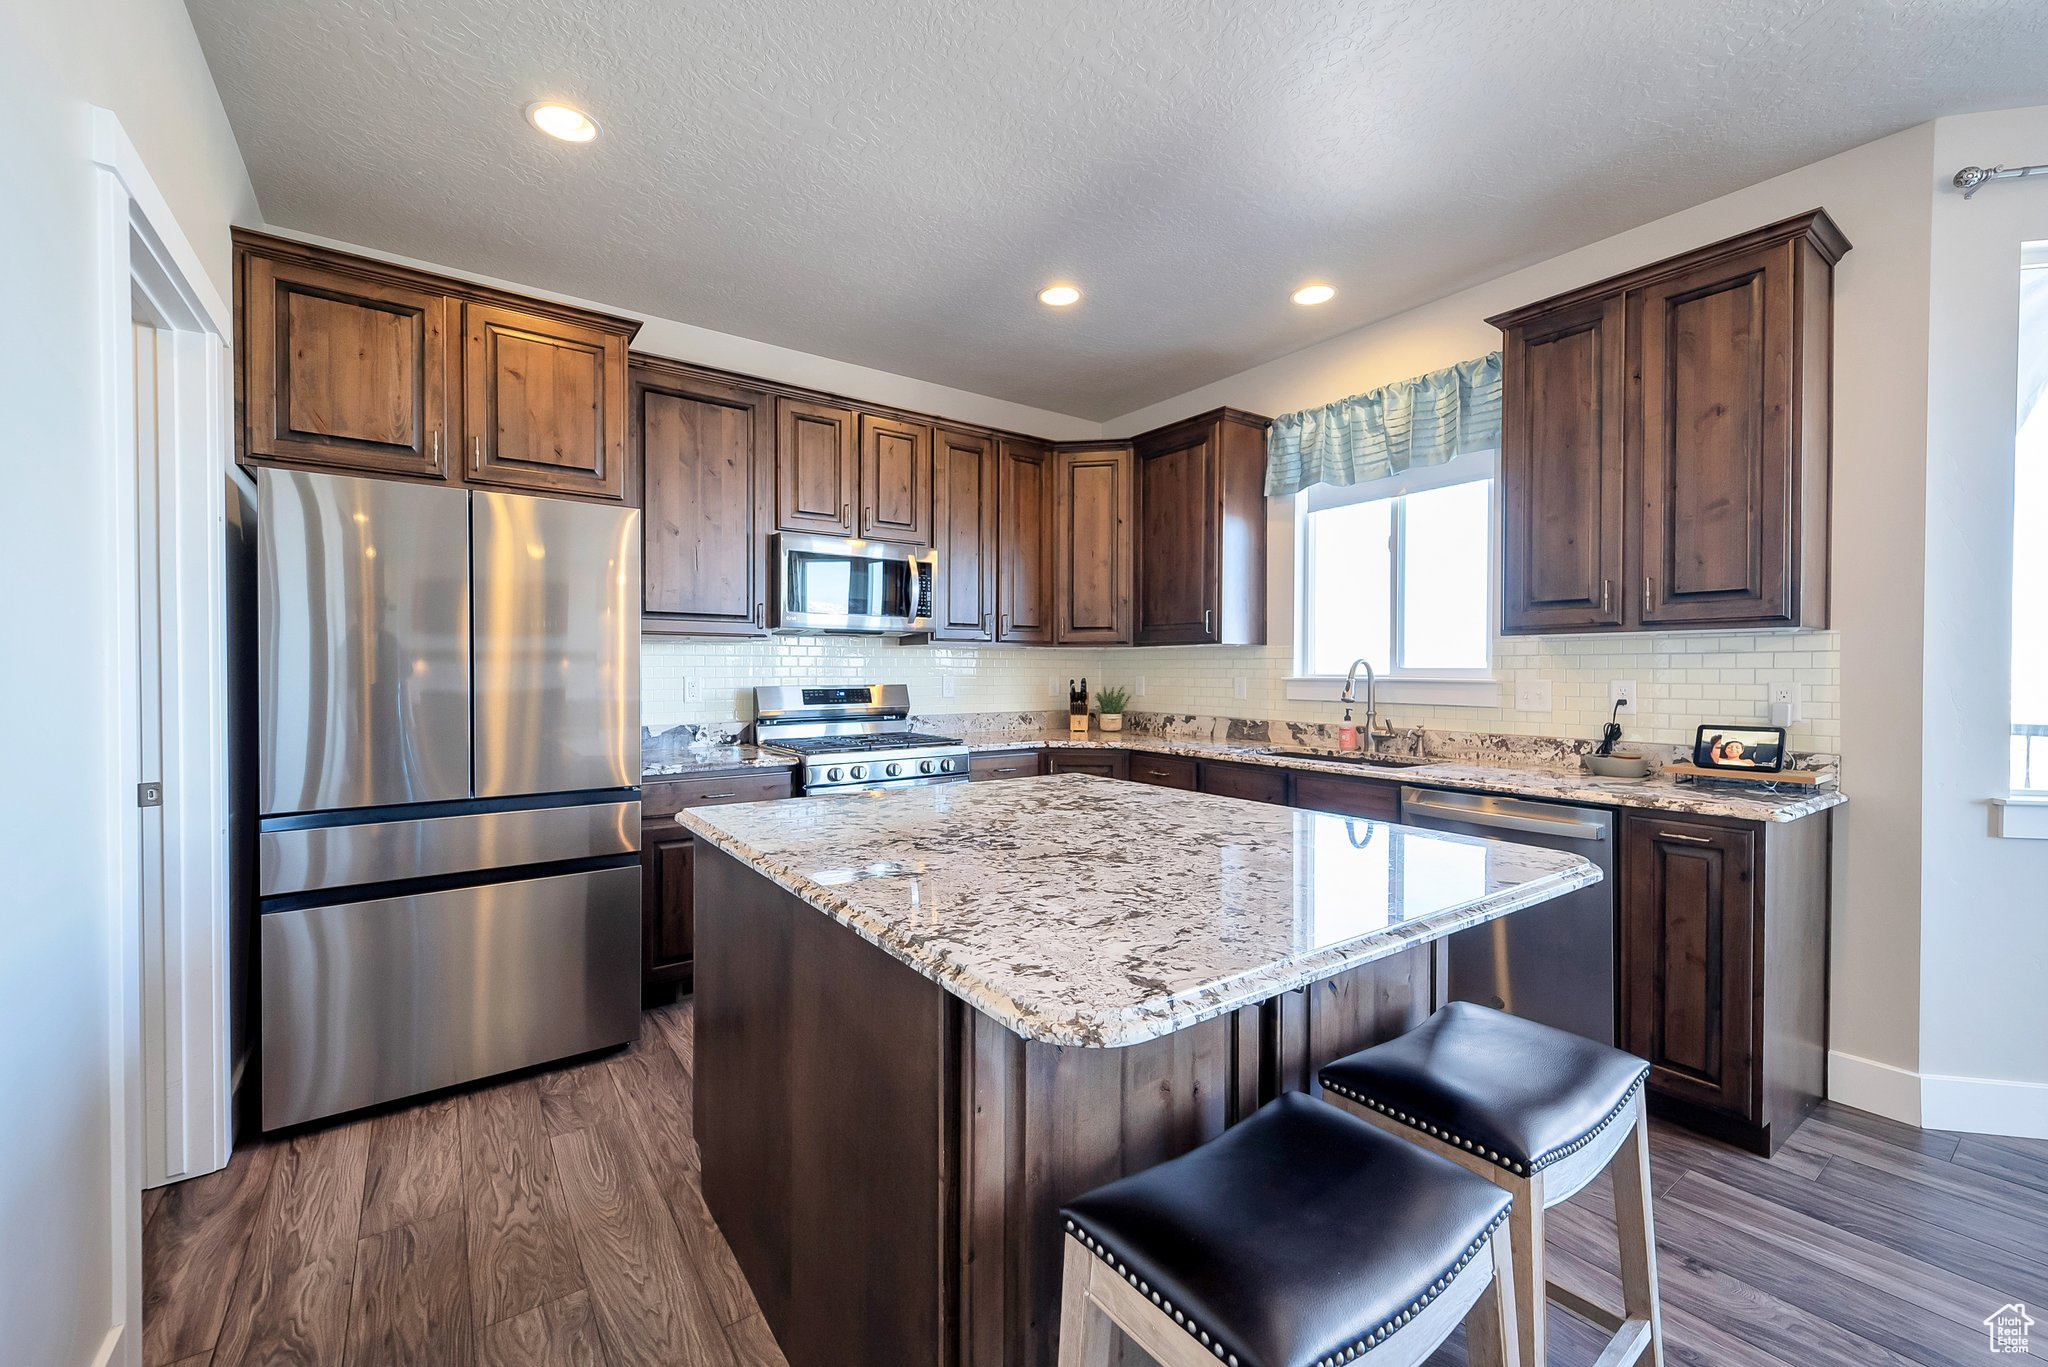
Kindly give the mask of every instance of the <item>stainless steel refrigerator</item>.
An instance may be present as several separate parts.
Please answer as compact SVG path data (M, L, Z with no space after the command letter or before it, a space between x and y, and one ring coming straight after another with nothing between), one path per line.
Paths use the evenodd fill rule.
M631 1040L639 1026L639 531L637 511L561 500L268 469L258 473L259 886L261 1117L271 1130Z

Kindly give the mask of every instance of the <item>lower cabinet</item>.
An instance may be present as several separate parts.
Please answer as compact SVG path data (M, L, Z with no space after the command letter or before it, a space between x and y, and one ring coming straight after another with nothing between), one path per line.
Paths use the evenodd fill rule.
M1302 771L1292 776L1292 803L1294 807L1354 818L1391 822L1398 821L1400 813L1400 789L1396 784Z
M1057 750L1047 752L1047 772L1051 774L1088 774L1108 778L1129 779L1129 753L1121 750L1088 749L1063 751Z
M1284 805L1288 802L1288 772L1282 768L1221 762L1201 761L1198 766L1198 787L1201 792L1252 801Z
M1622 817L1621 934L1621 1016L1624 1046L1651 1063L1649 1091L1653 1111L1767 1154L1775 1150L1819 1100L1824 1089L1829 815L1785 823L1757 823L1631 811Z
M969 767L970 781L984 781L1038 776L1042 771L1042 752L1036 749L979 752L970 756Z
M1133 781L1152 785L1192 791L1198 788L1197 763L1193 760L1174 756L1137 752L1129 754L1128 777Z
M696 848L693 836L673 819L684 808L785 798L795 795L794 769L749 768L664 780L648 780L642 786L642 986L647 1001L665 1000L693 988L695 945L694 882Z

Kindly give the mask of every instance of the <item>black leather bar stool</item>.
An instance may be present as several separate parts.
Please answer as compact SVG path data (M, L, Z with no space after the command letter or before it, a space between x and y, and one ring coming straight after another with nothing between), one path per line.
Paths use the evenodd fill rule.
M1546 1309L1551 1298L1613 1333L1601 1363L1664 1362L1642 1088L1649 1065L1632 1055L1560 1030L1471 1003L1450 1003L1405 1036L1338 1060L1319 1073L1330 1102L1486 1177L1514 1198L1511 1220L1517 1318L1524 1367L1546 1367ZM1547 1281L1544 1253L1544 1211L1568 1199L1611 1167L1625 1308L1620 1314Z
M1119 1328L1164 1367L1333 1367L1369 1357L1368 1367L1408 1367L1422 1362L1464 1321L1473 1364L1516 1367L1510 1243L1499 1235L1512 1198L1455 1166L1298 1093L1279 1098L1202 1148L1081 1196L1061 1211L1066 1233L1059 1367L1106 1367Z

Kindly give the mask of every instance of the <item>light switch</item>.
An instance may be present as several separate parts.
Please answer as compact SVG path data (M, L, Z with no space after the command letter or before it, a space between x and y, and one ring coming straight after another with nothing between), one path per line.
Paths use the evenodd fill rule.
M685 702L694 703L701 701L701 684L699 679L694 676L685 677L684 686Z
M1549 680L1537 679L1521 679L1516 682L1515 693L1515 706L1517 710L1526 712L1547 713L1553 710L1553 695L1552 684Z
M1233 681L1234 697L1241 700L1248 698L1248 676L1239 675L1234 677Z
M1145 675L1139 675L1134 678L1132 689L1132 694L1136 697L1144 697L1147 692L1147 684Z
M956 697L956 683L953 675L947 673L941 675L941 696L949 699Z

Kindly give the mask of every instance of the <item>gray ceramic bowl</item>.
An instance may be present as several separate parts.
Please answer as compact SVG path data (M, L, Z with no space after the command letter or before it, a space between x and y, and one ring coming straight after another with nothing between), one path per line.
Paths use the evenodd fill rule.
M1584 762L1589 771L1597 776L1613 778L1633 779L1646 777L1649 769L1648 760L1639 755L1613 755L1607 756L1587 755Z

